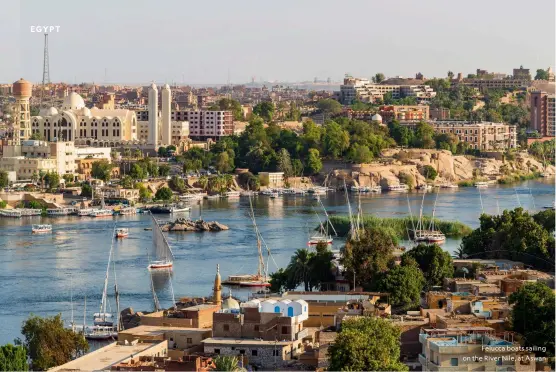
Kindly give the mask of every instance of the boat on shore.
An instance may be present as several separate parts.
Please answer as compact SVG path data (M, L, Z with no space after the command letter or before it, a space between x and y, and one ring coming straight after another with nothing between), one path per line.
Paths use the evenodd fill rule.
M64 207L60 208L48 208L45 213L49 216L53 217L60 216L66 216L70 215L75 214L77 213L77 209L72 207Z
M440 188L451 189L455 189L460 187L457 185L452 184L448 183L447 183L440 185Z
M227 198L239 198L240 196L240 192L238 191L229 191L224 194L224 196Z
M426 184L422 184L416 187L418 190L427 191L432 190L433 187L430 185Z
M91 208L82 208L77 211L77 215L81 217L88 216L95 210Z
M51 233L52 231L52 225L48 224L33 224L32 227L32 233L34 234L38 234Z
M124 238L129 236L129 230L126 228L119 228L115 230L117 231L116 232L115 237L118 238Z
M176 213L189 212L191 208L184 205L179 204L175 204L175 205L170 206L170 213Z
M179 200L182 201L187 202L191 202L196 201L204 199L202 198L207 194L199 193L193 193L189 194L183 194L179 196Z
M118 213L121 215L133 215L137 214L137 208L129 206L125 207L122 207L119 211Z
M94 217L112 217L113 215L113 211L109 209L93 209L89 215L89 216Z
M479 181L481 182L477 182L473 185L477 188L487 188L489 184L490 183L483 181Z
M432 212L430 223L428 227L424 227L423 212L423 207L425 196L425 194L423 194L420 211L419 218L416 229L413 232L413 240L416 242L434 243L441 244L446 241L446 237L435 225L435 213L438 197L438 189L436 195L436 196Z
M388 186L388 191L393 192L407 192L409 189L408 185L404 184L396 184L398 185L394 185Z

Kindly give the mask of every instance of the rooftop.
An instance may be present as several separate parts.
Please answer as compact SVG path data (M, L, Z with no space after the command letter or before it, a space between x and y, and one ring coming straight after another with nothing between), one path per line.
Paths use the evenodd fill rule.
M67 363L49 370L50 371L87 371L102 370L107 368L116 363L123 361L131 356L146 350L157 345L156 343L138 343L135 345L121 345L115 342Z
M212 338L208 338L201 341L205 344L212 344L219 345L223 344L246 345L274 346L275 345L286 346L291 344L291 341L269 341L253 339L233 338L214 337Z
M159 326L151 326L141 325L136 327L125 330L119 332L119 334L126 335L143 336L147 336L154 337L162 335L163 336L165 332L170 331L177 332L204 333L211 330L208 328L191 328L181 327Z

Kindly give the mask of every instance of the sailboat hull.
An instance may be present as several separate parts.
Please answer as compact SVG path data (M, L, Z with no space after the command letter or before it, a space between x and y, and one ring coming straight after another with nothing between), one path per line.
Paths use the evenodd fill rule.
M232 286L243 287L269 287L272 285L268 282L262 281L246 281L236 282L228 281L224 281L223 280L222 285Z
M164 263L152 263L147 267L150 269L166 269L174 267L172 262L166 262Z

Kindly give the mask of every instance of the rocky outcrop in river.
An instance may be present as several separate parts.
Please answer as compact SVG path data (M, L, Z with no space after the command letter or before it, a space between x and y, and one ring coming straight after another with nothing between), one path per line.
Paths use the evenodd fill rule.
M182 218L178 218L173 222L171 222L161 227L162 231L168 232L171 231L188 231L203 232L207 231L214 232L228 230L229 228L228 226L221 224L216 221L208 221L198 220L194 221L189 219Z

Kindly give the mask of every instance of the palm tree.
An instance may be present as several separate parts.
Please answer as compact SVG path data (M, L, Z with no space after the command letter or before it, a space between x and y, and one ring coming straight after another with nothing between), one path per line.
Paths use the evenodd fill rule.
M460 246L454 251L453 258L463 259L466 256L462 247Z
M305 291L310 291L312 286L310 284L311 263L314 253L309 251L305 249L298 249L292 257L287 269L293 276L294 282L304 282Z
M208 186L209 182L209 181L208 177L205 175L204 175L200 177L197 182L198 182L199 185L205 192Z
M37 172L35 171L34 170L32 177L31 176L31 181L34 183L38 182L39 178L39 176Z
M233 356L219 356L213 359L214 367L211 369L214 371L229 371L236 372L242 371L246 370L240 367L239 366L239 361L237 357Z
M234 183L234 179L233 175L229 174L225 174L224 176L223 174L224 183L226 188L228 189L232 188L232 187Z
M124 157L129 158L131 157L131 149L128 147L127 146L124 150Z
M141 150L137 148L135 149L134 149L133 153L133 157L137 159L142 158L143 154Z

